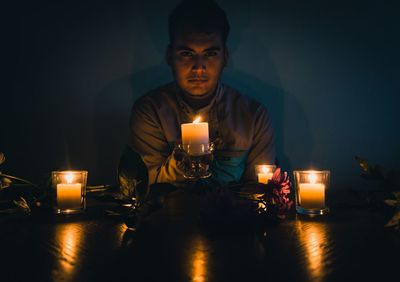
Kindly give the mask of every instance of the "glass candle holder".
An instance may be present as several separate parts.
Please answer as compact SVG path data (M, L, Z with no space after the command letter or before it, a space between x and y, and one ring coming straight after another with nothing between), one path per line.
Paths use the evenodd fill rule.
M53 171L52 174L53 201L53 205L55 213L60 214L70 214L79 213L84 211L86 206L86 195L87 171Z
M295 184L296 198L296 211L301 214L320 215L326 214L329 210L326 204L326 192L329 186L330 176L330 171L320 171L308 170L306 171L294 171Z
M269 180L271 180L274 173L276 169L276 167L275 165L271 165L257 164L259 165L255 165L255 172L259 183L267 184Z
M209 165L211 164L213 151L214 151L214 146L213 141L209 143L205 144L188 145L190 144L178 144L176 149L180 152L175 155L179 155L179 161L181 161L184 174L184 178L190 179L207 178L211 176L211 173L209 169Z

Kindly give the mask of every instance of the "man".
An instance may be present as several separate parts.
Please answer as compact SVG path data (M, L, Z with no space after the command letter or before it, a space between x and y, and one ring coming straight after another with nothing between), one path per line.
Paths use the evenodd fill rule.
M158 183L169 183L179 186L186 182L174 153L174 147L177 141L181 139L181 124L192 122L196 116L202 116L202 121L209 122L210 140L222 139L222 144L215 153L215 157L210 167L213 176L208 180L218 185L225 185L229 183L256 179L254 165L258 163L273 163L274 159L273 133L270 120L266 111L261 104L250 99L220 82L221 74L228 61L228 52L226 42L229 32L229 24L225 13L214 1L182 1L169 16L169 34L170 42L166 53L167 63L171 68L175 81L151 91L136 101L132 110L130 124L130 147L141 156L148 170L149 176L149 184Z

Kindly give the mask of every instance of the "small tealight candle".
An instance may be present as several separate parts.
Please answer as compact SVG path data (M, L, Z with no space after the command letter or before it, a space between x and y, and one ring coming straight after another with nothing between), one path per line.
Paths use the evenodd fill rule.
M312 214L323 214L329 210L326 206L326 191L329 181L330 171L294 171L295 176L296 190L296 194L297 211L301 213Z
M209 130L207 122L200 122L200 117L198 117L191 123L187 123L181 124L182 144L188 149L188 153L192 155L201 155L205 154L208 149L209 141Z
M87 172L85 171L54 171L52 174L52 179L55 195L55 201L54 206L57 213L73 213L83 211L85 207L85 199Z
M267 184L272 178L274 172L276 168L276 166L274 165L256 165L255 167L257 178L259 183Z

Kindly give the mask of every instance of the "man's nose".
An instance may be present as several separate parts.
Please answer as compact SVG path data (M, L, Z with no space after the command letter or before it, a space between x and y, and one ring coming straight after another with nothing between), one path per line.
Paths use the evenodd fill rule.
M206 66L204 58L201 56L195 56L194 59L194 63L192 67L192 69L193 71L204 70L206 69Z

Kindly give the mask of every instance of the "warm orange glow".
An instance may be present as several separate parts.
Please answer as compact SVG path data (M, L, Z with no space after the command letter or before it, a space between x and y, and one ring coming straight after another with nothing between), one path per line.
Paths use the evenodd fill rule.
M208 255L206 247L204 242L202 238L196 238L196 240L194 241L192 257L191 258L191 281L199 282L203 282L208 280L207 271L208 259Z
M298 232L300 243L303 246L304 250L303 250L308 262L308 267L312 280L320 280L325 273L325 262L326 260L324 247L329 239L325 226L319 223L310 222L304 223L299 220L296 224Z
M315 173L311 173L308 175L308 179L310 183L315 184L317 180L317 175Z
M201 120L201 116L197 116L193 122L193 123L197 123L196 124L200 122Z
M275 168L275 166L271 165L256 165L255 167L258 180L259 183L267 184L272 178L273 176L273 172Z
M80 246L82 239L82 230L78 223L70 223L72 224L57 225L55 231L55 236L54 240L56 256L55 257L59 265L60 270L53 273L56 276L60 275L60 277L53 277L55 281L62 279L72 280L75 273L75 268L79 261L80 250Z
M67 184L72 184L74 179L74 177L73 173L70 173L70 172L66 174L65 177Z
M269 172L270 171L269 167L263 166L262 169L262 173L264 173L264 174Z

